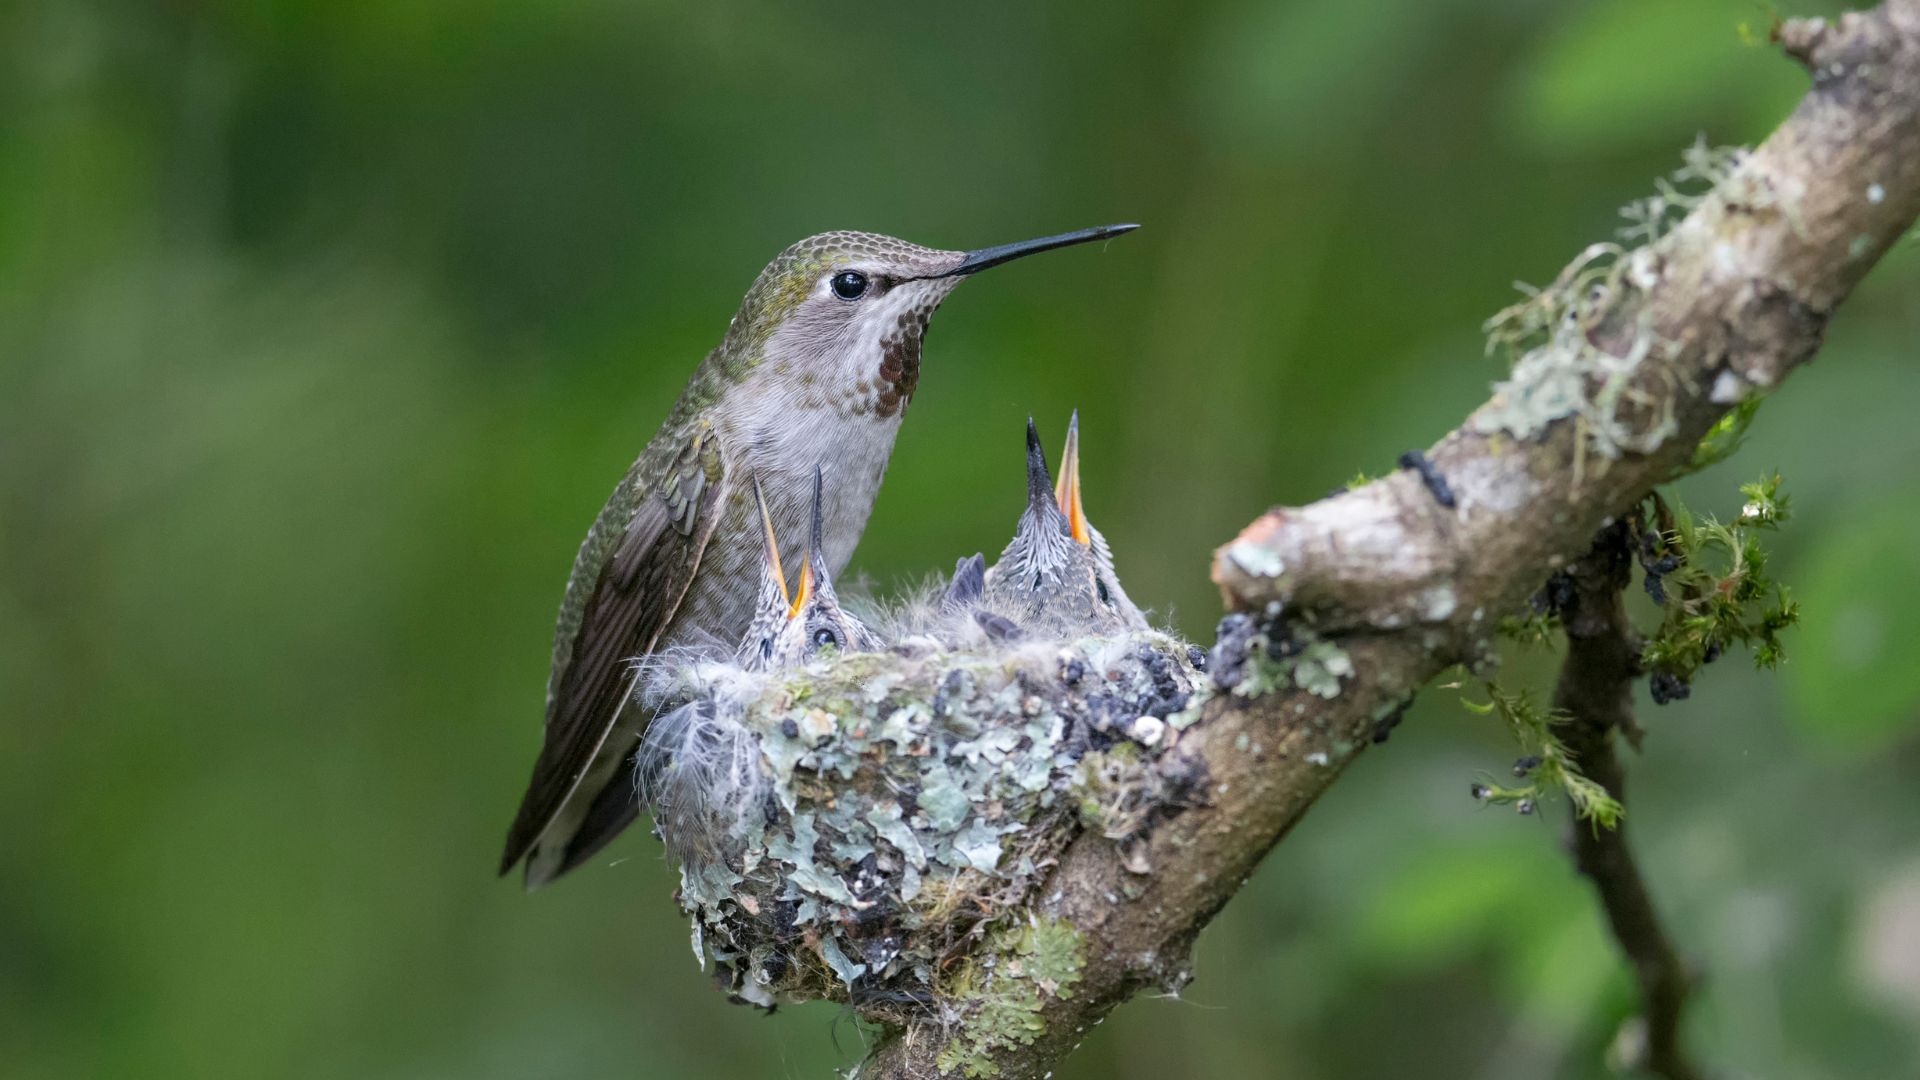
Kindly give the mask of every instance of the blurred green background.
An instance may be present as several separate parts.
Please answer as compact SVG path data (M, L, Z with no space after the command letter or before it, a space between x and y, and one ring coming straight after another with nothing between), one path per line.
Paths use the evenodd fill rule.
M972 247L1119 219L1146 223L1138 235L1001 269L959 290L938 318L920 390L856 565L884 588L1003 541L1019 508L1020 421L1031 411L1054 442L1071 407L1083 409L1090 510L1116 546L1131 594L1201 636L1218 615L1206 554L1272 501L1305 501L1446 431L1487 389L1478 321L1598 238L1692 139L1755 141L1792 105L1804 79L1763 45L1768 9L1742 0L1392 0L1022 4L219 2L30 1L0 10L0 967L0 1052L8 1077L817 1077L858 1057L862 1034L830 1005L760 1014L725 1004L694 966L658 847L637 829L588 869L534 896L491 872L537 744L552 615L578 538L763 263L792 239L827 228L869 228L944 247ZM1823 356L1763 411L1748 450L1687 490L1696 509L1733 513L1737 482L1779 466L1799 511L1776 555L1806 614L1778 676L1719 663L1685 703L1646 712L1648 755L1632 763L1632 833L1678 936L1711 973L1691 1032L1703 1057L1735 1076L1882 1077L1920 1073L1920 615L1917 247L1903 244L1848 305ZM1474 805L1467 785L1512 760L1504 736L1436 690L1387 746L1362 758L1206 935L1185 996L1129 1004L1061 1072L1061 1077L1595 1077L1633 994L1558 843L1564 806L1530 819ZM1519 659L1506 678L1544 686L1545 663Z

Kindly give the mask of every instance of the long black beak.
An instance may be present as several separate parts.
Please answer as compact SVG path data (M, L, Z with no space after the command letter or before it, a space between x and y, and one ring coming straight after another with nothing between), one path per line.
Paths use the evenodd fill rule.
M1018 242L967 252L959 265L937 276L943 277L967 275L1029 255L1072 245L1108 239L1138 229L1138 224L1116 224L1085 229L1043 238Z

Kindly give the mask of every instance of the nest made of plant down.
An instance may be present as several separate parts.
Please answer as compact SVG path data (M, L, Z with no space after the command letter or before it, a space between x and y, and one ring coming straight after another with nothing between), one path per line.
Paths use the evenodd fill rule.
M1002 921L1016 917L1065 845L1086 828L1127 843L1200 782L1163 755L1210 691L1201 651L1162 632L1147 630L1102 637L1003 641L982 633L891 633L882 651L822 655L801 666L761 673L726 662L691 657L656 665L646 688L656 714L639 782L654 810L656 831L683 866L678 900L692 919L694 953L736 999L761 1005L825 998L849 1003L870 1020L897 1020L935 1006L970 946Z

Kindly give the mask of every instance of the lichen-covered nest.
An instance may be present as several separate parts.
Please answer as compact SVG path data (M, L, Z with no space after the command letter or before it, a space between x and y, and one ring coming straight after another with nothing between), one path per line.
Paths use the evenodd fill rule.
M639 778L660 835L682 864L681 906L692 916L694 950L732 996L761 1005L822 998L847 1002L872 1020L901 1019L956 994L969 945L1020 910L1067 842L1089 827L1127 844L1198 781L1162 757L1208 692L1202 652L1165 634L1148 630L1101 637L1004 641L976 633L966 640L900 633L881 652L822 654L801 666L756 673L729 662L689 657L656 665L647 682L648 703L660 711L649 730Z

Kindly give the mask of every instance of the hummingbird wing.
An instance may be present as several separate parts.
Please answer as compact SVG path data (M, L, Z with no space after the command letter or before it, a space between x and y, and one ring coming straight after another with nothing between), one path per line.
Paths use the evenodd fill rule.
M633 819L638 805L621 817L603 796L603 788L622 786L622 764L646 719L625 724L634 731L615 731L631 704L636 659L652 651L679 608L717 522L727 484L722 453L710 430L703 426L681 444L664 473L645 468L654 448L618 486L583 544L561 610L547 704L543 746L507 840L500 873L527 857L529 885L537 885L584 859ZM647 483L649 472L661 479Z

